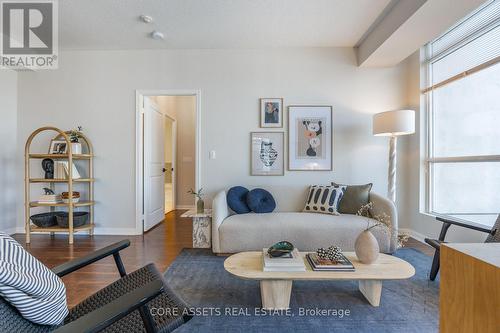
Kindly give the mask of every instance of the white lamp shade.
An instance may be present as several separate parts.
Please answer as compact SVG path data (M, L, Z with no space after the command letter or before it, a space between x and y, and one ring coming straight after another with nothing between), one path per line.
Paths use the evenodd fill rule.
M379 113L374 115L373 120L373 135L380 136L397 136L411 134L415 132L415 112L412 110L400 110L396 111L391 111Z

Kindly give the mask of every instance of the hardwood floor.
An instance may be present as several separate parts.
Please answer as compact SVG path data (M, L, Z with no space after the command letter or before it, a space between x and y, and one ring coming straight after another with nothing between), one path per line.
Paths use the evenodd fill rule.
M184 248L192 248L192 222L190 218L181 218L182 210L176 210L167 214L165 221L142 236L101 236L75 235L75 242L72 246L68 244L66 235L56 235L52 237L45 234L32 235L31 245L25 244L25 234L17 234L12 236L18 241L33 255L50 268L79 257L123 239L130 239L131 243L130 247L121 252L122 258L127 272L131 272L153 261L160 271L164 271L180 252ZM115 264L112 258L107 258L71 274L63 278L67 290L68 304L71 307L77 304L84 299L119 278ZM430 256L434 253L432 248L414 239L409 239L407 247L415 248Z
M67 235L56 235L52 238L46 234L32 235L31 244L25 244L25 234L17 234L12 236L18 241L33 255L50 268L71 260L85 255L106 246L124 239L130 239L131 245L120 253L127 272L131 272L153 261L160 271L164 271L180 252L184 248L192 247L192 219L179 217L185 211L172 211L166 215L165 221L141 236L97 236L90 237L86 234L76 235L74 245L68 245ZM97 262L63 278L67 291L68 305L72 307L87 297L119 278L115 263L112 257Z

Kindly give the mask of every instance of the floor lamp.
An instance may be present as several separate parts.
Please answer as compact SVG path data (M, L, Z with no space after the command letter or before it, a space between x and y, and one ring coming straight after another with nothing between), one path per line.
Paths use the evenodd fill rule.
M415 112L412 110L399 110L397 111L391 111L375 114L373 118L373 135L378 136L390 136L389 162L388 181L388 198L395 202L396 200L396 182L397 160L397 136L412 134L415 132Z

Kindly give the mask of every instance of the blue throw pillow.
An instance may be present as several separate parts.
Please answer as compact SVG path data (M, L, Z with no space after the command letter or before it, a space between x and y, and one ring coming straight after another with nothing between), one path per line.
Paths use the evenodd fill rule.
M228 190L227 196L227 204L235 213L239 214L243 214L248 213L251 211L247 204L247 195L250 191L246 188L241 186L236 186Z
M258 213L269 213L273 211L276 207L276 203L271 193L263 189L258 188L250 191L247 196L247 202L248 206L253 212Z

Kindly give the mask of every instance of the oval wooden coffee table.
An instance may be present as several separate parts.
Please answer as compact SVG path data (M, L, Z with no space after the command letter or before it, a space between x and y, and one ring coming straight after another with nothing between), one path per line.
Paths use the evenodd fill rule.
M411 264L399 258L381 253L375 263L370 265L362 264L353 252L345 252L344 255L354 264L355 272L337 272L313 271L304 256L307 252L301 252L306 268L306 272L263 272L262 252L243 252L232 255L225 260L224 267L226 271L240 278L260 281L260 286L262 305L264 309L288 309L289 305L293 280L359 280L359 289L372 306L379 306L382 289L382 280L408 279L415 274L415 269Z

